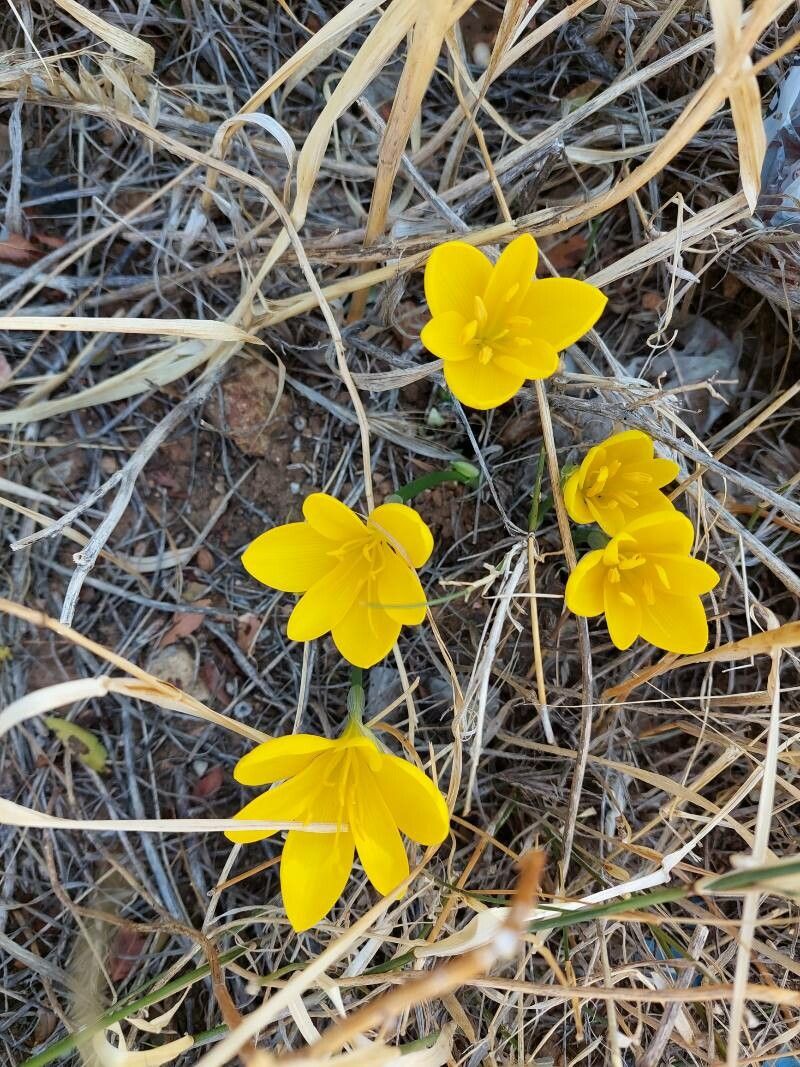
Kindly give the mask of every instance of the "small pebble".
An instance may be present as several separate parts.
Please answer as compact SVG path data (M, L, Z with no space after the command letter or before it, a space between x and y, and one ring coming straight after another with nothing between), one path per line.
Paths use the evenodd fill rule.
M488 44L484 41L475 42L473 49L473 60L476 65L484 68L488 67L491 56L491 50Z

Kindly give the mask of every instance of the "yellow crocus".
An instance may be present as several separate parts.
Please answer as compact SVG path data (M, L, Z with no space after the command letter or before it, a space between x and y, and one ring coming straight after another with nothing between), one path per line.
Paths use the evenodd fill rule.
M596 523L609 535L615 535L630 522L652 512L673 510L673 505L660 489L675 478L679 469L678 464L671 460L654 456L653 440L640 430L629 430L611 436L589 450L578 470L571 474L564 486L564 501L570 517L577 523Z
M287 780L252 801L236 815L236 819L332 824L342 827L333 834L291 830L287 835L281 858L280 881L286 915L296 932L310 928L324 917L344 891L356 853L372 885L382 896L392 892L407 876L410 868L401 833L423 845L440 844L449 831L449 812L441 792L420 769L401 758L382 752L369 731L351 719L340 738L335 741L304 733L280 737L257 746L237 763L234 773L236 780L245 785L259 785ZM235 843L245 844L271 836L271 831L231 831L225 835Z
M613 537L605 548L590 552L581 559L568 579L565 595L567 608L577 615L591 617L604 613L612 642L621 650L628 649L638 636L667 652L690 654L702 652L708 644L708 624L701 596L716 586L720 577L710 565L691 556L694 532L692 522L675 509L652 513L630 523Z
M349 662L364 669L374 665L389 652L397 640L402 626L419 624L425 618L426 598L415 570L427 562L434 544L430 530L413 509L401 503L387 503L375 508L365 521L340 501L322 492L307 497L302 508L305 521L286 524L264 532L247 547L241 559L245 568L259 582L282 591L303 594L289 617L287 633L291 640L308 641L331 632L336 647Z
M451 392L467 406L484 410L498 406L513 397L526 379L542 379L550 376L558 367L558 353L579 339L599 320L607 299L597 288L581 280L557 278L534 279L539 254L534 238L526 233L511 241L494 265L479 249L458 240L435 247L427 261L424 278L425 295L432 317L421 332L421 341L430 352L444 361L444 375Z

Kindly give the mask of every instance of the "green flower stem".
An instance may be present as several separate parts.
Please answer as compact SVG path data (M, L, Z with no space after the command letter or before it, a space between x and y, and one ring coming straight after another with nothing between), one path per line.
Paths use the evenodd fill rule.
M78 1046L111 1026L148 1007L161 1002L169 996L186 988L207 977L210 972L209 964L205 964L153 990L150 984L150 992L144 992L140 989L132 992L121 1005L117 1005L102 1016L95 1022L82 1027L73 1033L50 1045L41 1052L23 1062L19 1067L43 1067L69 1054ZM247 947L240 947L221 954L219 960L221 965L231 962L246 952Z
M437 471L432 471L396 489L388 500L405 503L427 490L448 482L457 482L473 488L477 486L480 472L473 465L463 461L457 461L448 468Z
M365 706L365 697L363 685L363 672L361 668L353 666L350 670L350 687L347 699L347 705L349 716L348 721L362 726Z

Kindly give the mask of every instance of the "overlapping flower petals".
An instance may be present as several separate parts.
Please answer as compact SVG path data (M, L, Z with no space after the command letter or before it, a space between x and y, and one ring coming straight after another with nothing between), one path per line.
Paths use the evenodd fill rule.
M292 829L288 833L281 861L281 886L287 915L295 930L304 930L318 922L342 894L356 851L369 880L382 895L392 892L408 875L409 867L401 833L422 844L439 844L449 832L449 813L443 797L432 781L416 767L395 756L380 752L371 734L352 722L336 742L304 734L274 739L256 747L238 762L234 776L246 784L271 783L285 773L289 779L253 800L235 816L239 819L293 822L304 824L332 824L340 828L334 833L321 833ZM243 830L226 834L233 842L248 843L268 837L275 831Z
M609 535L617 534L630 522L651 513L673 511L673 504L660 490L678 474L678 465L670 460L654 456L653 440L646 434L637 430L629 430L613 435L589 450L579 468L570 475L564 486L564 502L570 517L577 523L596 523Z
M342 502L324 493L309 495L303 506L305 522L288 524L263 533L246 550L241 560L250 574L262 583L283 591L303 594L290 616L286 632L291 640L310 641L329 632L342 655L357 666L370 667L384 657L396 642L402 625L417 625L425 618L426 598L415 569L427 562L434 546L430 530L412 508L400 503L386 503L375 509L365 522Z
M545 379L557 369L559 352L575 341L594 325L605 307L606 299L598 289L577 279L534 279L539 254L534 238L524 233L506 246L494 267L483 253L464 242L454 241L435 248L429 257L425 272L425 294L432 316L421 332L421 341L430 352L444 361L445 380L454 395L468 406L484 410L498 406L513 396L527 379Z
M581 559L568 579L565 596L567 607L575 614L591 618L604 612L612 641L620 649L627 649L639 636L665 651L687 654L703 651L708 643L708 623L700 597L715 587L720 577L710 565L689 555L693 539L693 524L683 515L673 510L653 513L631 522L602 549L591 552Z

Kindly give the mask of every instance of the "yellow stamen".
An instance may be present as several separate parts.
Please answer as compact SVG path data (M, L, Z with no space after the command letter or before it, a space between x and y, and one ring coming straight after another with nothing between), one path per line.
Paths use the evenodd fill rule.
M633 570L645 565L646 559L640 555L636 555L619 561L619 568L624 571Z
M594 484L584 489L584 492L587 498L592 498L598 495L603 491L609 476L609 468L604 466L596 473L595 477Z
M484 326L488 319L488 312L485 304L483 300L480 296L476 295L474 297L474 313L480 327Z
M640 489L649 486L653 480L650 476L642 472L634 472L624 472L621 480L625 481L628 485Z
M604 565L608 567L616 566L619 562L619 541L615 538L610 541L604 550L603 561Z
M493 351L491 347L485 344L480 350L478 354L478 359L481 364L485 365L489 363L493 355Z
M671 587L668 575L664 567L660 564L656 563L654 565L656 573L661 583L668 591Z
M619 571L615 565L609 570L608 579L612 584L619 584L621 581L621 576Z
M475 319L467 323L462 332L461 337L461 343L465 345L474 339L477 333L478 327L478 321Z
M517 294L520 288L520 283L516 282L507 290L503 298L504 303L509 303Z
M527 347L531 346L533 342L528 338L519 336L514 338L512 342L515 346L520 347Z
M639 502L631 495L625 492L617 491L615 495L620 503L625 505L630 508L635 509L639 506Z
M619 596L622 601L626 604L631 607L635 607L636 603L635 598L628 593L623 591L619 591Z

